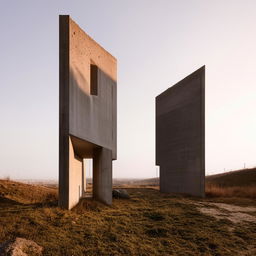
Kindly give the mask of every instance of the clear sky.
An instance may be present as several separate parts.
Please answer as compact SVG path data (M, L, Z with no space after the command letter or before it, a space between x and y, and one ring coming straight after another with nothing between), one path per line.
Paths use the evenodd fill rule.
M176 0L75 0L71 1L43 0L16 0L11 1L0 0L0 29L1 33L0 50L0 178L9 175L13 178L57 179L58 173L58 14L69 14L80 26L87 33L118 59L118 159L114 164L114 177L156 177L155 156L155 97L168 88L203 65L206 65L206 173L210 174L239 168L256 166L256 23L256 0L250 0Z

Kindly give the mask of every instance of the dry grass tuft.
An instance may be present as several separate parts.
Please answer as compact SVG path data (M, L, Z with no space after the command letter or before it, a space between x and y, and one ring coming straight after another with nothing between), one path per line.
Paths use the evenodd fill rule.
M102 211L100 209L102 206L102 204L90 198L90 199L84 198L80 200L79 204L75 206L72 210L74 212L78 214L81 214L86 212L87 211L91 211L98 212Z
M210 197L214 197L231 198L229 197L256 199L256 168L250 168L252 169L247 169L234 171L215 175L207 176L206 179L206 196Z
M207 184L206 187L206 196L209 197L243 197L247 198L256 199L256 186L249 186L247 187L243 186L223 187L218 185L212 184Z

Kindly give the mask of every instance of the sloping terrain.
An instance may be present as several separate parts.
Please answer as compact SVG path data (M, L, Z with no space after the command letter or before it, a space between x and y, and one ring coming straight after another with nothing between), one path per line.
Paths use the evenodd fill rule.
M229 187L234 186L247 186L245 187L252 186L256 186L256 168L251 168L253 169L246 169L228 172L214 175L206 176L206 181L208 184L212 184L216 185Z
M12 200L21 203L42 203L56 199L57 199L57 191L55 188L45 187L47 186L31 185L22 183L8 180L0 180L0 201Z
M256 186L256 168L253 168L249 169L244 169L218 174L206 176L206 184L211 184L225 187L238 186ZM151 178L147 179L140 179L130 180L128 183L125 179L123 182L116 183L119 185L120 184L142 185L146 185L157 186L159 185L159 178Z
M82 200L78 206L71 211L63 210L57 207L56 190L41 186L34 186L8 181L0 181L0 191L1 195L0 206L0 243L19 237L31 240L44 248L43 255L72 255L76 256L83 255L255 255L256 251L256 200L244 199L219 198L215 201L206 199L201 200L196 198L173 195L160 194L158 190L147 188L131 188L127 189L132 199L114 199L112 207L106 206L89 199ZM233 203L241 205L235 207Z
M159 186L159 178L149 178L147 179L114 179L113 181L113 185L116 186L134 187L137 186L141 187L154 186Z
M256 199L256 167L251 169L247 169L234 171L215 175L207 176L206 179L206 195L210 197L240 197Z
M256 168L252 168L250 169L246 169L240 170L224 173L214 175L206 176L206 185L205 188L207 197L239 197L256 199ZM150 178L152 179L132 180L127 184L132 187L138 186L136 187L149 187L147 186L158 188L159 184L159 178ZM128 186L124 183L120 183L120 186Z

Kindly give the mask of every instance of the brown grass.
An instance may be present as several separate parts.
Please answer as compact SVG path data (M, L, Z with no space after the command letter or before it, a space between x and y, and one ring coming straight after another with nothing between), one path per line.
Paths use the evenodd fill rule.
M206 176L206 182L209 183L221 186L222 187L226 187L241 186L245 187L252 186L256 186L256 168L252 168L250 169L246 169L233 171L214 175Z
M44 255L72 255L76 256L83 255L138 255L142 256L153 255L203 255L207 256L214 255L255 255L256 241L256 224L252 223L235 224L226 220L219 220L201 213L198 209L198 205L208 205L207 199L202 199L162 194L158 190L147 188L128 188L131 200L114 199L111 207L101 204L90 199L81 200L80 204L71 211L62 210L56 206L56 190L40 186L32 186L14 182L0 181L0 193L3 193L0 202L0 243L16 237L20 237L32 240L44 248ZM246 204L255 206L255 200L247 199ZM47 198L51 201L47 204L43 204ZM241 203L244 198L240 198Z
M0 180L0 199L4 198L17 201L21 203L29 204L30 203L48 203L46 202L57 200L57 192L56 188L46 187L47 186L33 185L25 184L8 180L4 179L6 180Z
M215 175L207 176L206 179L206 196L211 197L217 197L230 198L228 197L245 198L256 199L256 168L250 168L252 169L247 169L234 171Z
M206 187L206 196L209 197L243 197L247 198L256 199L256 186L249 186L247 187L243 186L239 186L225 187L213 184L207 184Z

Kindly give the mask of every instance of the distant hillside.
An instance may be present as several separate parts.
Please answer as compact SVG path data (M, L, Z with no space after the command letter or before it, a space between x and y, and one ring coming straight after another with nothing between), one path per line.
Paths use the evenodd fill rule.
M230 172L213 175L206 176L206 185L215 185L223 187L234 187L241 186L239 187L250 186L256 186L256 168L251 168L253 169L247 169L232 171ZM114 184L119 185L125 184L130 185L152 186L159 186L159 178L150 178L148 179L136 179L134 180L130 179L124 180L120 180L117 182L114 181Z
M57 199L57 192L56 188L52 188L44 186L26 184L19 182L8 180L0 180L0 203L6 201L7 199L21 203L34 203L52 200Z
M142 179L132 180L128 183L131 185L138 185L153 186L158 186L159 184L159 178L150 178L146 179Z
M240 186L256 186L256 168L251 168L253 169L246 169L234 171L231 172L218 174L214 175L206 176L206 183L225 187Z

